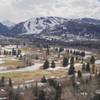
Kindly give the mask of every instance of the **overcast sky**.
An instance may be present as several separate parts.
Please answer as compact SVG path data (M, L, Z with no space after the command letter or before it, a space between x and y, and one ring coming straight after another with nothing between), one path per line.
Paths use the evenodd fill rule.
M89 17L96 18L100 19L100 0L0 0L0 20L10 20L16 22L22 21L33 17L34 16L57 16L61 17L74 18Z

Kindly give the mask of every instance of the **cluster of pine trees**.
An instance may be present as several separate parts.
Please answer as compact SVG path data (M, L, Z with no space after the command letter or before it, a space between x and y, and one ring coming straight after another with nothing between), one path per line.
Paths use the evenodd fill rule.
M56 67L56 65L54 61L54 59L51 63L51 67L49 62L50 61L46 60L43 65L43 69L54 68Z
M16 50L14 48L10 51L4 50L2 53L0 50L0 55L3 55L1 54L6 55L11 55L19 57L17 56L21 55L21 50L20 49Z

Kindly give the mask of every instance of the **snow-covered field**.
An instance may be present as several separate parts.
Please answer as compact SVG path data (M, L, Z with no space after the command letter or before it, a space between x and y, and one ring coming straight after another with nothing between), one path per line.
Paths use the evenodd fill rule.
M68 70L70 67L70 65L69 65L65 67L58 67L52 68L48 68L47 71L54 71L57 70L55 71L60 70ZM78 63L74 64L74 65L76 69L76 71L81 69L82 68L82 64Z

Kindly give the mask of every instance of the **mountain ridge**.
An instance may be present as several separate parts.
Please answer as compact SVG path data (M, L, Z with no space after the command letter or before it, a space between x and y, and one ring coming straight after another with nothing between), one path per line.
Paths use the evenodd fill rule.
M96 19L88 18L74 19L70 19L59 17L53 17L49 16L51 17L34 17L30 19L19 23L14 25L13 27L9 29L9 27L0 23L0 34L6 36L13 36L15 37L19 35L35 35L33 34L37 35L42 34L62 36L63 34L67 35L65 34L71 34L83 36L88 36L88 35L92 37L97 37L99 36L100 38L100 20Z

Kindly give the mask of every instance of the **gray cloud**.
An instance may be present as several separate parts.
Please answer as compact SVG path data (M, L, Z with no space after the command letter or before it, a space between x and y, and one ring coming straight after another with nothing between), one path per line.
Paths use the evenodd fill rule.
M99 15L100 7L100 1L98 0L0 0L0 20L1 20L9 19L16 22L23 20L25 20L34 16L58 16L72 18L87 17L100 18L100 13Z

